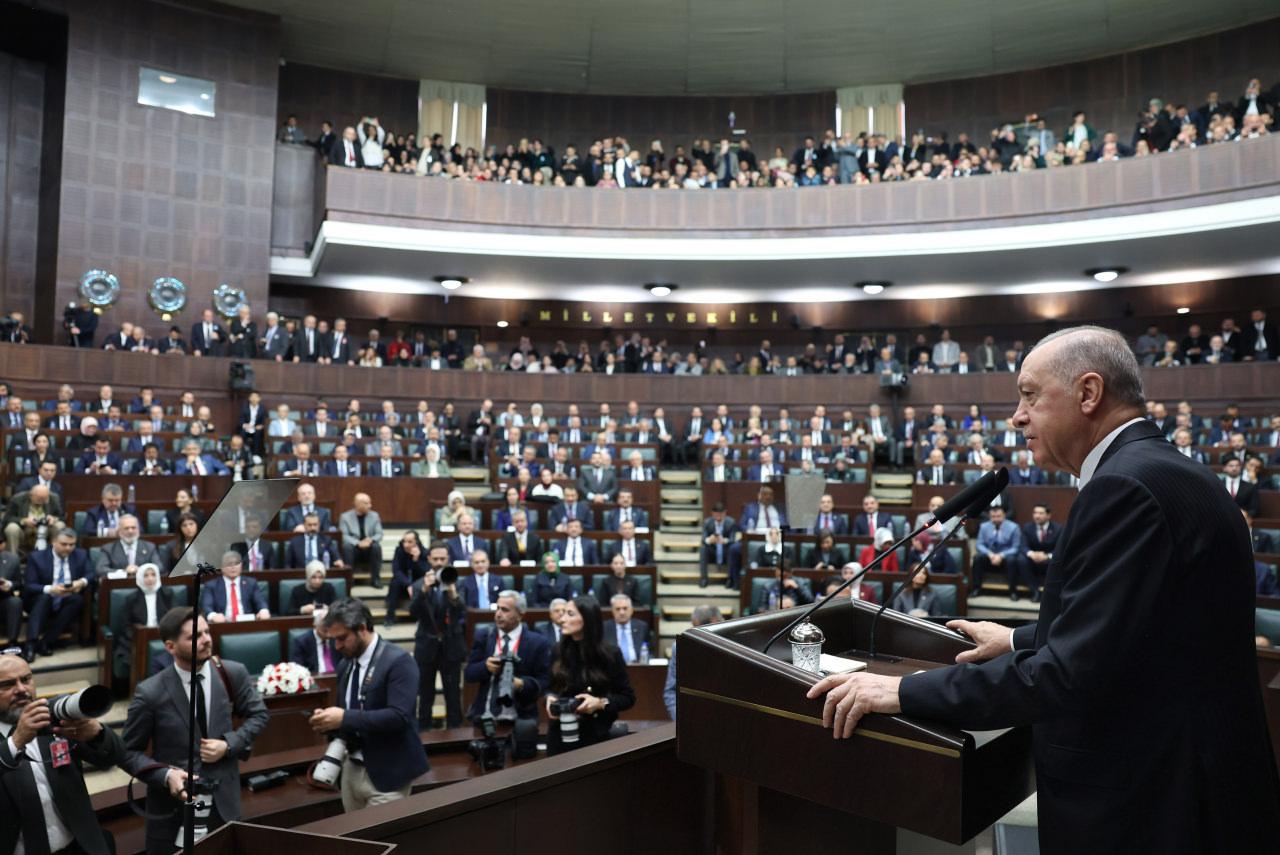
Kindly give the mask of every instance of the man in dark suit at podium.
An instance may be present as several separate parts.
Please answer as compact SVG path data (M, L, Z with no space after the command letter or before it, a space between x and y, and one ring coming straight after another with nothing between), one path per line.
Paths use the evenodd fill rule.
M810 698L828 692L822 717L838 737L848 737L866 712L901 713L979 730L1031 724L1036 765L1041 852L1267 852L1280 837L1280 787L1261 702L1254 655L1254 577L1247 531L1241 515L1209 469L1181 455L1144 417L1141 372L1125 338L1111 330L1081 326L1049 335L1027 356L1018 378L1020 403L1012 421L1025 435L1039 465L1079 475L1080 493L1058 540L1037 623L1013 631L990 622L951 621L978 644L957 656L958 664L902 678L857 673L824 678L809 691Z

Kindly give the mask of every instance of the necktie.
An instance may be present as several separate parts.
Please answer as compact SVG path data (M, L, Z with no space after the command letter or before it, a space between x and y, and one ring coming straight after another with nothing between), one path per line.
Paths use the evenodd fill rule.
M349 686L347 709L359 709L361 705L360 702L360 665L358 660L354 660Z
M203 673L192 673L192 685L195 697L197 720L201 736L207 736L209 732L208 716L205 693L203 687Z
M464 552L469 556L472 551L472 540L470 536L465 536L463 539Z
M203 463L201 459L197 457L195 460L194 468L197 475L205 475L205 468Z
M476 575L475 577L478 593L478 600L479 608L486 609L489 607L489 593L487 585L487 579L488 573L483 576Z
M1043 543L1045 536L1046 531L1046 527L1042 525L1039 528L1039 542Z
M322 669L325 672L333 672L332 654L327 642L322 642L321 647L322 659L321 657Z
M1237 493L1237 489L1238 479L1230 479L1228 483L1229 483L1229 491L1232 497L1235 497Z
M724 545L718 541L716 544L716 563L721 566L724 562ZM715 532L718 538L723 535L723 528L722 523L717 522Z
M624 541L625 549L625 557L627 566L635 566L634 539Z
M233 621L237 620L240 614L240 604L238 590L238 582L232 579L230 587L231 598L230 605L230 613L229 617Z
M306 538L306 562L309 563L315 558L315 544L314 539L311 535Z
M250 565L251 571L259 571L261 563L260 555L255 544L249 547L250 559Z
M207 344L212 342L212 330L210 324L204 324L204 338Z
M581 549L580 542L577 538L572 541L572 546L570 551L571 559L571 563L575 566L581 565Z
M942 483L942 467L938 466L934 466L934 471L933 484L938 485Z
M633 642L629 628L629 624L623 624L618 626L618 640L619 646L623 653L627 664L633 663L636 659Z

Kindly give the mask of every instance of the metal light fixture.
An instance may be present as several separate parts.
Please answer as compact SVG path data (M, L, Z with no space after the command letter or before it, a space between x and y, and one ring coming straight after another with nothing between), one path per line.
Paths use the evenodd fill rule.
M869 296L875 296L884 292L886 288L890 287L892 283L885 281L868 281L857 283L857 287L860 287L863 292Z
M445 289L450 291L457 290L469 281L466 277L458 276L437 276L433 279Z
M505 320L499 320L496 324L497 327L501 329L505 329L509 327L509 322Z
M673 283L646 283L644 286L652 295L659 298L669 296L672 292L678 288L678 285Z
M1128 267L1113 267L1091 268L1083 272L1085 276L1089 276L1101 283L1108 283L1114 281L1120 276L1130 271Z
M1191 309L1189 308L1191 307L1184 306L1176 308L1176 313L1180 315L1184 315L1190 313Z

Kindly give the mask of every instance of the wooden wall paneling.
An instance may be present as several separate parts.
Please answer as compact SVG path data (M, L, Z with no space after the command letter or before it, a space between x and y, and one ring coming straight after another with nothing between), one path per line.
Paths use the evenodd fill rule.
M290 62L280 67L278 98L276 109L276 132L282 127L289 114L296 114L308 140L315 139L319 134L321 121L332 121L339 136L344 126L356 124L362 116L376 116L383 127L397 134L417 133L418 117L418 81L414 80L324 68ZM440 128L440 132L448 134L450 128Z

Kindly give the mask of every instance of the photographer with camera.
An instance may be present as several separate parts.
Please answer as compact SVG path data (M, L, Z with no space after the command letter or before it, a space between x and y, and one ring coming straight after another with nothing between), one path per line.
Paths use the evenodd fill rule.
M522 623L527 604L524 595L512 590L505 590L498 593L493 625L478 626L465 673L467 682L480 684L475 699L468 713L469 719L478 723L487 716L500 721L537 720L537 699L545 692L550 680L552 645L546 637L526 628Z
M321 625L343 658L337 670L337 696L341 705L315 710L309 722L316 732L336 735L325 755L341 762L341 792L344 811L348 812L408 797L413 780L430 768L418 733L415 710L419 686L418 669L408 653L375 633L372 614L362 601L347 597L332 603Z
M69 304L63 312L63 325L68 335L68 344L73 347L84 348L92 348L94 344L94 337L98 324L98 317L87 300Z
M120 737L82 709L90 693L103 693L109 709L110 693L100 686L73 695L50 699L37 699L35 679L29 664L17 655L0 655L0 818L0 853L47 853L74 852L89 855L107 855L116 849L101 829L84 782L82 762L104 768L120 764L126 751Z
M600 606L592 596L576 597L567 604L562 621L562 639L555 652L551 674L551 692L545 700L550 720L547 741L548 754L555 754L603 741L614 735L613 728L619 714L635 705L635 696L620 649L605 640Z
M466 606L457 589L457 571L450 566L448 546L444 541L436 540L431 543L426 556L428 568L414 588L409 615L418 622L415 634L414 658L419 670L418 730L431 730L434 703L436 674L440 673L446 709L446 727L454 728L462 725L461 694L461 667L466 654L465 632L466 626Z
M121 767L147 786L146 852L150 855L169 855L180 843L184 817L183 804L191 774L196 775L196 793L206 797L207 811L197 810L197 826L213 830L228 821L241 819L239 761L248 757L254 740L266 725L270 716L251 676L242 664L212 657L212 640L206 620L199 617L196 638L192 640L192 608L181 607L168 610L159 623L159 635L174 664L138 684L128 711L123 740L128 753ZM199 739L197 769L185 770L192 735L188 720L194 670L197 716L195 737ZM233 727L233 717L243 720L239 728Z

